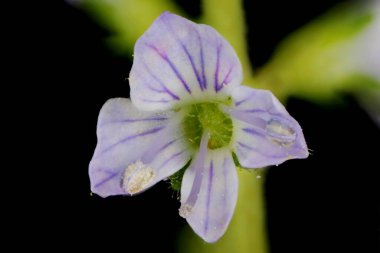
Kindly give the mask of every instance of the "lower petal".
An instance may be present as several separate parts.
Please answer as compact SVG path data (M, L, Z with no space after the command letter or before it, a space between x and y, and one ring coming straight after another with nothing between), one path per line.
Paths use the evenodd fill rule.
M114 195L119 195L134 194L143 191L157 182L171 175L184 166L190 157L182 140L178 131L178 123L173 120L172 113L160 113L142 112L135 108L129 99L117 98L106 102L101 111L99 116L97 129L98 143L89 167L89 173L91 184L91 191L103 197Z
M236 205L238 190L238 181L237 174L233 159L229 150L218 150L212 151L208 150L202 165L202 171L201 184L194 206L187 205L187 200L192 197L191 194L193 194L191 190L196 180L196 167L192 165L185 172L182 184L181 193L181 201L182 205L180 211L181 216L185 217L194 231L207 242L215 242L224 234L230 222Z

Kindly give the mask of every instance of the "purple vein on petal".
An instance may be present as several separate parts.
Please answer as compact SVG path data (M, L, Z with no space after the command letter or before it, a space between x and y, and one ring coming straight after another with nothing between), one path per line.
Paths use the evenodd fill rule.
M230 66L228 71L225 77L222 82L219 86L220 90L222 87L222 86L228 84L230 80L228 80L232 71L233 67L234 66Z
M248 145L238 141L239 142L237 142L239 146L240 144L240 146L250 150L254 150L254 148L249 146Z
M219 84L219 74L220 62L220 58L221 46L220 44L217 48L217 57L216 66L214 74L214 88L217 93L220 89Z
M247 110L242 110L242 112L253 113L270 113L266 110L260 109L245 109Z
M119 172L111 172L113 173L109 173L111 174L96 184L95 183L94 188L96 188L102 185L113 178L119 174Z
M150 48L160 56L170 67L176 76L180 81L181 82L188 93L191 94L191 91L188 85L185 81L182 76L179 72L178 70L172 62L164 52L162 52L154 46L146 43L145 45Z
M243 128L242 130L247 133L253 135L257 136L261 136L265 138L266 137L265 134L262 133L254 129L250 128Z
M257 116L257 118L261 118L258 116L263 116L268 115L272 118L270 119L277 119L281 121L291 122L290 120L284 117L285 116L281 114L276 112L271 112L270 110L256 109L249 109L245 110L233 110L232 109L231 114L236 115L239 120L239 116L248 115L250 115L246 113L250 113L255 114L255 116ZM242 120L244 121L243 118Z
M183 204L193 207L197 201L201 186L203 179L203 173L205 170L205 163L207 148L209 137L208 131L205 131L202 136L200 146L198 153L194 161L193 160L191 166L194 170L195 174L189 195L186 200Z
M244 153L243 148L239 145L237 145L236 148L235 152L236 151L238 153ZM239 161L240 163L240 160Z
M105 122L100 125L99 127L102 127L106 125L113 124L131 123L141 122L158 121L163 121L169 119L166 117L152 117L154 118L150 118L134 119L126 119L114 121Z
M245 98L239 101L235 102L235 106L239 106L243 103L245 103L245 102L250 100L251 98L252 97L249 97Z
M102 155L107 152L111 150L118 145L130 140L132 140L139 137L146 136L146 135L153 134L158 132L164 128L162 125L161 127L157 127L140 133L129 136L117 142L102 150L97 156L97 157Z
M265 153L264 153L258 149L250 146L244 143L240 142L238 142L238 144L239 146L244 148L255 152L263 156L265 156L271 158L283 158L283 156L279 155L272 155Z
M155 74L154 75L148 66L147 66L145 62L143 62L143 64L149 75L151 75L155 81L157 81L160 85L165 93L169 94L172 98L176 100L180 100L180 98L169 89ZM147 86L153 90L155 90L149 85Z
M223 190L224 188L223 199L223 207L226 207L227 205L227 198L226 196L228 187L227 184L227 165L228 159L229 158L225 157L223 163L223 183L224 187Z
M202 73L203 85L204 89L207 89L207 81L205 73L204 55L203 52L203 46L201 37L198 31L196 30L197 35L199 43L200 49L200 60Z
M195 74L200 87L203 92L204 88L202 82L202 81L198 72L195 65L193 58L188 51L188 50L185 45L181 42L180 43L188 58L191 64L193 70Z
M173 101L171 100L162 99L160 100L155 100L142 98L138 98L141 100L145 102L156 103L167 103Z
M209 224L208 219L209 221L209 213L211 198L211 194L213 178L214 174L213 167L213 161L210 162L210 167L208 181L207 196L206 209L206 213L205 228L204 226L205 233L207 233Z
M255 95L257 94L253 93L250 93L252 94L248 94L248 96L239 101L235 102L235 106L239 106L244 103L248 101L252 101L250 100L254 99Z
M147 82L145 83L148 88L153 91L159 93L168 93L164 90L162 90L155 87L151 86L149 82Z
M146 163L150 163L156 156L162 152L171 145L179 139L175 139L168 142L163 145L164 146L158 145L162 143L162 138L159 138L155 141L157 142L153 142L150 148L146 151L141 160L142 162Z
M181 47L187 56L189 60L192 67L193 71L195 75L201 90L203 91L204 88L203 87L202 81L199 74L197 69L196 68L193 57L190 53L185 45L178 36L173 30L169 23L165 22L166 25L171 34L175 37L176 41L181 45Z
M179 139L174 139L176 140L173 140L165 144L164 146L160 147L156 154L159 154L160 153L170 146Z
M175 158L179 156L186 151L184 150L179 152L178 152L174 154L162 163L158 168L158 170L165 166L165 165Z
M155 92L160 93L168 93L164 90L161 90L151 86L152 85L146 84L148 89L149 89Z

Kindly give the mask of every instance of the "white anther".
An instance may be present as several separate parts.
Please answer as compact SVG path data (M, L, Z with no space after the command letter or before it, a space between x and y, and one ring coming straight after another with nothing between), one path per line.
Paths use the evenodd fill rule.
M181 204L180 208L179 209L179 215L184 218L187 218L191 213L193 207L188 204Z
M155 175L154 170L145 164L140 161L136 161L128 166L125 170L122 179L122 187L124 191L132 195L141 191L152 181Z
M296 138L296 134L294 130L285 122L283 122L279 120L271 120L267 123L266 127L266 131L271 140L282 146L287 146L293 144Z

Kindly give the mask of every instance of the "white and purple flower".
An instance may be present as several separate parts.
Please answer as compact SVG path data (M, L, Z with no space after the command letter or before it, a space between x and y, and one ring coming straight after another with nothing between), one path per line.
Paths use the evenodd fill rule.
M99 117L97 131L98 143L89 168L92 192L104 197L115 195L131 195L139 193L185 168L182 181L180 215L186 219L195 232L207 242L215 242L223 235L233 215L238 193L238 178L233 156L235 154L240 165L245 168L257 168L281 163L292 158L304 158L309 156L302 131L297 121L292 118L276 98L268 91L252 89L241 85L242 73L240 62L231 46L212 28L206 25L200 25L165 11L139 39L135 45L133 66L130 74L131 100L124 98L110 99L102 108Z

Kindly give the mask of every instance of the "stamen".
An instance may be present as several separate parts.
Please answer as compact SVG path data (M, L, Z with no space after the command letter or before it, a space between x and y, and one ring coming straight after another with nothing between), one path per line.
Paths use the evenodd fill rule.
M202 136L200 147L198 154L192 166L193 167L195 171L195 175L191 190L189 195L186 201L182 202L181 206L179 210L179 214L184 218L187 218L191 213L192 209L196 203L201 186L202 180L202 175L204 171L204 167L207 149L208 142L210 137L209 132L205 131Z
M140 161L136 161L128 166L124 171L121 182L121 185L125 192L132 195L137 193L143 190L154 178L155 174L153 169Z
M285 122L276 119L272 119L267 123L266 127L266 131L268 135L271 139L277 143L282 146L286 146L291 144L294 143L294 142L296 138L296 134L294 130Z
M192 206L191 206L188 204L181 204L180 208L179 209L179 215L184 218L187 218L190 214L192 210Z
M226 107L223 107L223 110L228 113L234 117L255 127L258 131L277 144L283 146L288 146L294 143L296 139L296 133L294 129L290 125L289 121L277 116L271 115L269 113L263 112L258 110L254 112L247 112Z

